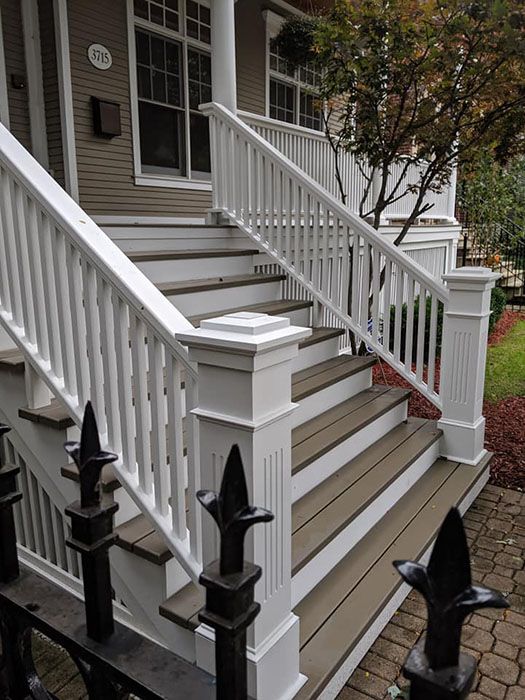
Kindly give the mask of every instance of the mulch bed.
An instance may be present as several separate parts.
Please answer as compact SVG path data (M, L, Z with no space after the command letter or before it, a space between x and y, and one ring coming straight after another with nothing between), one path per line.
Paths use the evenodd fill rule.
M490 483L502 487L521 491L525 490L525 397L509 397L497 402L484 401L484 413L486 420L486 429L485 440L487 449L494 453L491 469ZM440 413L436 407L416 390L412 389L408 407L408 416L417 416L433 420L439 419ZM379 362L373 369L374 382L406 388L412 388L395 370L383 362ZM497 344L510 330L519 319L525 318L525 314L505 310L489 339L489 345ZM439 374L439 366L435 373Z

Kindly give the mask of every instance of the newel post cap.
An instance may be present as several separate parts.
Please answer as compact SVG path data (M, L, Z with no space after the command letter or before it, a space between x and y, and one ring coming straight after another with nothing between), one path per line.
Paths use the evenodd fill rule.
M493 272L490 268L484 267L461 267L452 270L442 276L442 280L446 283L449 290L476 291L484 291L493 288L497 280L501 277L500 273Z
M275 348L296 344L301 340L311 335L312 329L292 326L288 318L249 312L238 312L219 317L203 320L199 328L176 334L177 340L191 348L227 348L235 353L252 354L269 351Z

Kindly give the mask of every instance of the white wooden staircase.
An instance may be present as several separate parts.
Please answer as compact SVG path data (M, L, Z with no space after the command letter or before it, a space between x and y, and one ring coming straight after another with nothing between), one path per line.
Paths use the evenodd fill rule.
M306 678L298 698L334 697L408 591L390 564L394 558L424 558L450 505L466 510L488 478L488 454L471 465L452 455L437 423L407 416L408 391L372 383L376 355L356 356L340 352L350 328L442 407L445 402L423 370L423 350L417 346L417 369L401 359L399 339L392 350L377 325L366 333L363 329L368 309L354 296L358 316L345 325L349 309L339 307L322 279L322 264L313 263L300 291L301 274L282 264L275 250L247 236L246 224L203 226L199 231L173 228L164 232L163 244L120 237L121 252L42 170L32 180L27 171L32 160L5 130L0 130L1 182L4 208L1 221L0 320L13 344L0 353L0 418L10 423L44 474L57 485L62 503L75 494L77 475L67 460L49 462L79 423L85 399L93 399L106 446L122 455L116 465L104 469L102 484L106 497L118 500L118 546L111 552L116 592L137 626L189 659L196 659L195 636L203 596L196 582L201 565L200 518L194 495L198 487L198 430L191 409L197 406L198 374L174 336L211 318L244 310L289 318L293 325L313 328L293 362L291 460L292 513L291 592L293 610L300 619L300 671ZM381 261L407 273L373 302L372 314L379 318L379 303L389 310L395 288L400 307L405 283L408 302L424 290L432 297L431 345L437 304L449 302L446 288L396 251L392 252L364 228L364 254L354 270L368 275L375 290ZM22 398L39 381L49 393L48 405L27 406ZM33 563L51 558L52 546L35 548ZM300 226L319 231L321 211L317 204L313 222ZM337 282L342 290L352 271L343 265ZM70 317L59 296L67 297ZM258 229L275 226L269 221Z

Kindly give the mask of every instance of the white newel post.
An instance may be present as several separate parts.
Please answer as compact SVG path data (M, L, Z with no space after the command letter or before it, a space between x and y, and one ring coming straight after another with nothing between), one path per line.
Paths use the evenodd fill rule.
M211 55L212 77L212 100L222 105L235 114L237 110L236 56L235 39L235 0L211 0Z
M491 291L500 275L487 268L462 267L443 276L450 293L449 303L444 312L441 363L440 392L443 403L442 417L438 425L444 431L442 456L475 466L485 454L484 443L485 420L482 414L490 305Z
M189 349L190 359L198 364L199 386L199 406L195 412L200 424L201 487L218 491L225 461L232 445L238 443L244 465L251 503L271 510L276 517L272 523L253 527L247 536L245 557L262 567L262 577L256 586L255 598L262 606L260 614L248 631L248 694L258 700L284 700L294 696L305 680L299 673L299 620L291 611L291 416L295 406L291 401L292 359L298 354L298 342L312 332L308 329L290 326L289 319L243 312L201 322L201 328L176 336ZM197 664L214 673L213 631L202 624L197 631ZM203 523L203 558L205 564L217 557L217 528L207 514Z

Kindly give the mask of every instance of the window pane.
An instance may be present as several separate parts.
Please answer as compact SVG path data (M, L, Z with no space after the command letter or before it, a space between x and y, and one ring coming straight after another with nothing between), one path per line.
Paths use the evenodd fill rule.
M170 42L166 42L166 68L168 72L175 74L180 75L180 45Z
M151 76L150 69L142 66L138 66L137 69L138 94L139 98L151 99Z
M188 72L189 80L190 108L197 109L199 104L210 101L211 97L211 59L209 55L195 50L188 50Z
M199 39L198 38L199 34L199 26L197 22L189 19L187 21L187 33L190 37Z
M296 121L295 116L295 102L296 88L292 85L272 79L270 81L270 117L276 119L293 123Z
M192 113L190 116L190 135L191 151L192 173L193 177L203 178L211 172L210 157L209 131L208 118L202 115Z
M152 99L159 102L166 102L166 74L163 72L155 71L155 69L152 73L153 93Z
M197 3L192 0L187 0L186 5L187 16L196 20L198 20L199 16L199 7Z
M319 97L313 93L301 90L300 97L300 103L299 124L305 127L320 130L322 126L321 112L319 102Z
M176 174L185 174L184 156L185 150L184 143L183 112L145 102L139 102L141 158L142 164L148 171L169 172Z
M175 31L179 31L179 18L177 14L166 9L165 14L165 25L166 27Z
M178 11L178 0L165 0L165 5L166 7L176 11L177 13Z
M151 38L151 48L152 66L158 69L163 70L165 69L165 44L164 40L152 37Z
M149 35L142 32L136 31L136 42L137 62L146 65L150 65L150 56L149 39Z
M167 79L167 103L177 106L182 106L181 84L179 78L168 74Z
M210 9L207 7L201 4L200 9L200 16L201 22L210 26L211 26L211 18Z
M150 4L150 21L160 25L164 25L164 12L162 8L154 4Z
M148 5L146 0L135 0L134 5L134 12L136 16L146 19L148 19Z

